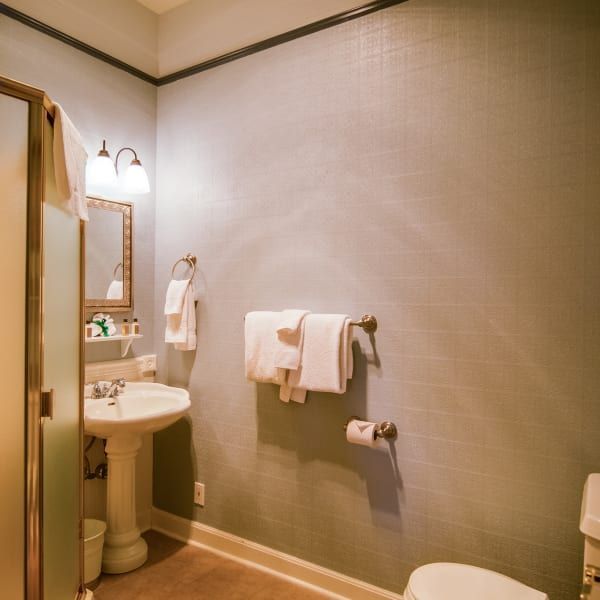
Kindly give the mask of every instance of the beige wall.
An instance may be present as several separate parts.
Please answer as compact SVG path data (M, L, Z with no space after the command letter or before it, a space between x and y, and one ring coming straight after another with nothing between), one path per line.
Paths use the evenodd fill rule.
M158 16L140 4L132 0L6 0L6 4L36 19L152 75L156 75L158 62L157 51Z
M160 16L159 23L159 73L164 75L296 28L301 26L367 3L357 0L274 0L192 0Z
M192 397L191 420L155 437L155 505L401 593L413 567L430 561L459 561L496 569L547 592L553 600L576 598L581 575L582 537L577 529L581 492L586 473L599 470L600 276L600 13L596 0L541 2L413 0L406 3L212 70L159 89L156 318L158 324L172 259L189 251L198 255L202 296L198 309L199 344L196 354L162 350L161 376L170 383L188 386ZM356 331L356 373L346 397L310 393L306 406L282 405L273 387L244 381L243 315L250 310L288 307L352 314L374 313L380 321L375 350L364 333ZM396 421L400 431L391 455L345 444L341 426L351 414ZM192 507L192 480L206 483L206 508Z
M0 433L2 460L0 464L0 485L3 490L0 508L0 575L4 595L13 598L22 598L24 593L25 469L25 344L27 213L28 102L0 94L0 126L2 130L2 141L0 149L0 252L3 258L0 262L0 276L2 281L10 282L10 293L1 295L0 306L3 314L8 316L3 327L3 342L0 346L0 360L3 384L3 417L0 421Z

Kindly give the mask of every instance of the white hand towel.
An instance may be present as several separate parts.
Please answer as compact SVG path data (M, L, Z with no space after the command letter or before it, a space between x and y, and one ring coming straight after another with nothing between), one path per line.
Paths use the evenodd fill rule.
M121 281L113 280L110 284L107 291L106 295L106 299L123 299L123 282Z
M303 390L293 394L294 390L288 385L289 371L296 370L300 367L304 334L304 319L311 311L294 309L286 309L281 312L277 333L278 338L275 355L275 366L281 369L279 378L283 380L280 389L280 399L285 402L292 400L304 403L307 391Z
M80 134L59 104L55 103L54 131L53 148L54 167L57 190L63 201L71 212L82 220L89 221L87 207L85 174L87 155Z
M175 349L184 351L195 350L197 341L196 336L196 326L194 296L194 286L190 280L171 280L167 291L164 311L167 317L165 336L165 342L174 344Z
M275 356L275 367L283 369L296 370L300 364L301 360L302 347L304 327L304 318L311 311L286 309L280 313L279 323L277 329L277 342Z
M287 380L287 385L292 389L291 400L302 401L303 391L307 390L345 394L347 379L352 378L353 366L353 360L351 346L351 332L350 319L349 315L329 314L308 314L304 320L304 337L301 364L298 370L290 371Z
M304 317L311 312L307 310L293 309L285 309L280 314L279 323L277 329L277 333L280 334L292 335L298 331L303 321Z
M247 379L257 382L283 384L282 374L286 372L276 368L274 359L277 343L276 330L278 326L281 312L255 311L246 314L245 321L245 373Z
M180 314L182 313L185 295L190 282L189 278L184 280L171 280L167 289L164 310L164 315Z
M182 309L180 328L183 332L185 338L183 342L174 343L174 349L182 351L191 351L196 349L197 342L195 308L195 291L193 282L190 282L184 297L184 301ZM167 319L175 317L175 315L169 315Z

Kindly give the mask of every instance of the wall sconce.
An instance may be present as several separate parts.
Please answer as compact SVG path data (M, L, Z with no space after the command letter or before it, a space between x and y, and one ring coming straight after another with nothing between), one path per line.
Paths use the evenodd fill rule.
M129 147L123 147L117 153L114 164L106 148L106 141L103 139L103 144L97 156L91 164L87 175L88 183L94 185L115 185L118 178L118 161L121 153L127 150L133 153L133 159L127 168L123 177L123 187L125 192L133 194L141 194L148 193L150 189L149 181L146 172L138 158L136 151Z

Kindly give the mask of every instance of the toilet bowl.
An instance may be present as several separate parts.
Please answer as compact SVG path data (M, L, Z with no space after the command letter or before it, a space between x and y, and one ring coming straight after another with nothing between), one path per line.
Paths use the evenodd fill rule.
M548 600L548 596L515 580L496 572L469 565L453 563L432 563L420 567L413 571L404 593L404 600Z

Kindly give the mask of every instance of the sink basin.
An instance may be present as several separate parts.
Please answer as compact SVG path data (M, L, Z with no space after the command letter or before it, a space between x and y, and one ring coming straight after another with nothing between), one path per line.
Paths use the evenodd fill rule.
M106 438L122 434L141 434L158 431L170 425L179 419L190 407L189 393L185 390L154 383L135 383L127 383L123 391L115 400L108 398L90 400L86 402L84 414L85 430L86 434Z
M135 460L142 443L142 435L164 429L179 419L190 407L189 393L185 390L154 383L128 383L116 399L109 398L86 400L84 411L85 434L107 439L105 449L108 465L107 500L107 528L102 559L102 570L107 573L124 573L140 567L147 559L147 544L141 536L136 522L135 501Z

